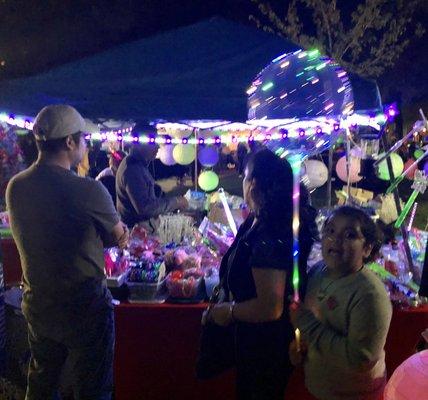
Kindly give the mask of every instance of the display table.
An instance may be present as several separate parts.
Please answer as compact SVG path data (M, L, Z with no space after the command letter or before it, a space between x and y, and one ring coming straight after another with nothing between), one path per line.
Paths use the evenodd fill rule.
M156 305L142 304L122 304L115 307L116 327L115 379L115 400L182 400L196 399L213 400L234 398L233 372L229 372L211 381L200 382L195 379L195 364L199 342L201 316L205 306L201 304L187 304L183 305L167 304ZM414 309L394 309L391 325L386 344L386 362L389 375L404 360L412 354L422 331L428 327L428 306ZM1 243L2 247L6 284L12 284L21 281L21 270L17 251L13 239L3 239ZM287 389L287 398L303 400L311 399L304 388L302 371L297 369L291 379Z

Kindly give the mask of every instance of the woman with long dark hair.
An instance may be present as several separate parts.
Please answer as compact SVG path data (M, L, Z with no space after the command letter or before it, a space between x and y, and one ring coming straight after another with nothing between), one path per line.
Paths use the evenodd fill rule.
M236 347L237 391L239 399L267 399L272 400L283 399L285 387L292 369L288 355L288 348L294 332L288 316L288 298L292 294L291 279L293 259L292 252L292 201L293 179L291 168L287 161L280 158L268 150L261 150L250 157L246 166L243 184L244 199L252 212L241 227L233 244L222 260L220 272L221 277L225 276L225 301L211 308L206 318L216 324L226 326L233 323L236 325ZM314 217L307 203L306 191L303 191L301 210L300 257L300 267L303 282L306 275L306 261L312 244L315 231Z

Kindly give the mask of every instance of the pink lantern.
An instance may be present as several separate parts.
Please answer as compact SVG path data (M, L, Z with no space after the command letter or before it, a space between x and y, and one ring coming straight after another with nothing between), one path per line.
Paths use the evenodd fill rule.
M406 177L411 180L415 179L414 178L415 172L416 172L418 168L417 164L416 164L406 173ZM411 158L405 162L404 165L404 172L415 160L412 158Z
M389 380L384 393L384 400L406 400L427 399L428 393L428 350L423 351L415 354L406 360L399 366L397 368Z
M205 147L200 147L199 150L198 155L198 159L201 164L206 167L211 167L218 163L219 157L219 156L217 148L213 146L207 146Z
M350 156L350 168L349 172L350 178L350 183L354 183L358 182L363 178L359 174L361 167L361 159ZM342 156L338 161L336 165L336 172L339 178L344 182L348 182L347 171L346 160L346 156Z

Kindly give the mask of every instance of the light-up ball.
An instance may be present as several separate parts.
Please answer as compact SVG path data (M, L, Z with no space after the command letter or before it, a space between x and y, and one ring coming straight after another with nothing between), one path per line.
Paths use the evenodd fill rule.
M394 153L393 152L390 156L391 161L392 165L392 169L394 177L392 179L396 178L402 173L404 168L404 164L402 159L398 154ZM377 172L377 175L380 179L385 180L390 180L390 178L387 161L386 159L379 164ZM383 153L378 156L381 157L386 153Z
M309 181L307 185L308 189L311 190L320 187L326 183L328 178L328 170L326 166L322 161L316 160L306 160L304 163L307 177Z
M327 57L321 56L318 50L300 51L282 55L273 60L268 66L259 73L247 91L248 97L249 119L265 119L316 118L323 116L330 117L351 114L354 105L351 84L345 71L336 63Z
M199 175L198 180L199 187L203 190L208 192L216 189L219 183L219 178L217 174L215 172L211 171L204 171Z
M174 146L170 144L160 146L158 153L158 156L161 162L166 165L169 166L176 164L176 162L173 156L173 152Z
M202 165L206 167L211 167L215 165L219 160L219 156L217 148L212 146L207 146L205 147L200 147L198 153L198 159L201 164Z
M384 393L384 400L407 400L426 399L428 395L428 350L423 351L415 354L406 360L399 366L396 369L387 383Z
M418 168L417 164L414 164L406 174L406 178L413 180L414 178L415 173L418 169ZM408 168L413 164L415 160L413 158L409 158L404 164L403 170L405 171Z
M361 168L361 159L350 156L349 179L349 183L354 183L359 182L363 177L359 175ZM336 165L336 172L338 176L343 182L347 183L348 181L347 165L346 160L346 156L342 156L338 161Z
M195 160L196 154L195 146L190 144L178 144L174 147L173 152L173 157L176 162L181 165L187 165L191 163Z

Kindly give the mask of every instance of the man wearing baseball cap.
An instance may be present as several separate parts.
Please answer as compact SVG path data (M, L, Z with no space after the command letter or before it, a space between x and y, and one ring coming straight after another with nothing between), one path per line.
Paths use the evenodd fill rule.
M110 196L101 183L91 179L79 177L70 169L79 163L86 149L84 134L85 123L82 117L73 107L66 105L51 105L42 109L36 117L33 131L38 149L38 159L31 167L12 178L7 188L6 198L13 236L17 245L22 265L24 290L22 304L22 310L28 323L31 356L28 375L26 400L52 399L58 387L61 371L67 358L71 362L75 399L111 399L114 332L111 295L106 286L104 267L103 247L117 245L123 248L127 245L128 231L119 219Z

